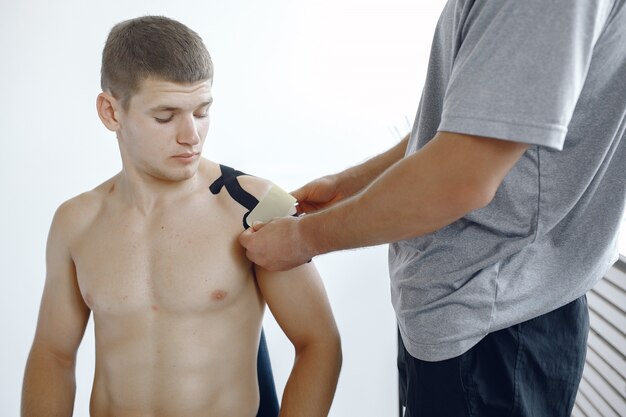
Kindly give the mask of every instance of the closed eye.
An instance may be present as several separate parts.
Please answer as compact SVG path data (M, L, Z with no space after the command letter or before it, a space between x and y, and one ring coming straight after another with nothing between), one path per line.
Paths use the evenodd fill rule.
M161 118L153 118L159 123L164 124L169 122L173 119L173 115L168 118L165 119Z

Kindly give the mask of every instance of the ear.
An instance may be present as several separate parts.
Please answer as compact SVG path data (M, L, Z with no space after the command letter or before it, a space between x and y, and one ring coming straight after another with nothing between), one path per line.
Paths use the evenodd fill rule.
M118 118L120 114L120 102L111 95L105 92L101 92L97 97L96 106L99 117L106 128L116 133L121 128Z

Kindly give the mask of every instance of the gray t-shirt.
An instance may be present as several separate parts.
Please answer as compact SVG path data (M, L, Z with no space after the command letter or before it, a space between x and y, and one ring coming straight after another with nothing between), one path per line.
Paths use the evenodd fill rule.
M549 312L577 298L590 289L617 258L617 236L626 201L626 0L449 0L440 18L433 42L426 82L406 154L416 152L441 130L529 143L530 147L506 177L489 206L470 213L462 219L432 234L390 245L389 258L392 298L404 343L411 355L430 362L461 355L487 334Z

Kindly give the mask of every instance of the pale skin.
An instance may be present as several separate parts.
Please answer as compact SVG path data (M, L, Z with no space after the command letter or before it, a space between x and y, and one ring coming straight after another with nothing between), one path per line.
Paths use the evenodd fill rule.
M524 143L446 132L439 132L427 145L415 153L405 157L408 136L388 151L359 165L337 174L319 178L292 193L298 200L302 212L310 213L298 218L277 219L265 224L260 223L240 235L239 240L251 261L273 271L287 270L300 265L317 255L339 250L382 244L425 235L450 224L472 211L488 205L505 176L529 147Z
M52 223L47 248L47 274L36 332L25 373L22 401L22 417L73 415L76 356L89 316L93 314L96 344L96 366L90 405L91 417L159 417L172 416L255 417L259 402L256 369L256 358L265 302L295 348L295 362L283 396L280 416L326 416L331 405L341 364L340 339L321 280L312 263L284 273L270 272L249 262L237 241L246 209L234 201L225 190L214 196L208 186L221 175L218 165L199 156L208 130L208 113L211 102L211 81L182 84L147 78L126 109L107 92L100 94L97 101L98 114L106 127L117 134L123 165L122 171L93 190L69 200L59 207ZM252 177L239 177L242 187L260 199L272 185L268 181Z

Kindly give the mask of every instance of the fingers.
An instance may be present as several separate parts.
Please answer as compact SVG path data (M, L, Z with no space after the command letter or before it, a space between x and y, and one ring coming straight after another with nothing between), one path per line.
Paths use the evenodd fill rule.
M246 256L251 262L256 263L254 257L252 253L247 247L251 244L251 240L255 232L254 227L250 227L239 235L238 240L241 245L245 250Z
M312 192L312 187L310 183L309 183L290 193L297 200L296 209L298 215L300 215L311 212L316 211L315 207L311 205L312 202L310 201Z
M308 184L290 193L296 200L301 201L307 201L309 193L308 190L309 187Z
M253 231L255 231L255 232L259 230L266 225L264 223L260 221L255 221L252 226Z
M249 245L252 238L252 234L256 232L265 226L265 223L264 223L260 221L255 221L252 226L240 234L238 238L239 242L243 247L247 249Z
M299 217L307 212L302 204L298 203L297 205L296 203L296 213Z
M254 229L253 228L249 228L240 234L238 238L240 244L245 248L247 248L247 246L252 236L251 236L254 231Z
M323 178L319 178L312 181L299 188L291 193L298 201L305 202L312 200L316 201L320 199L321 196L328 193L327 189L328 187L328 181Z

